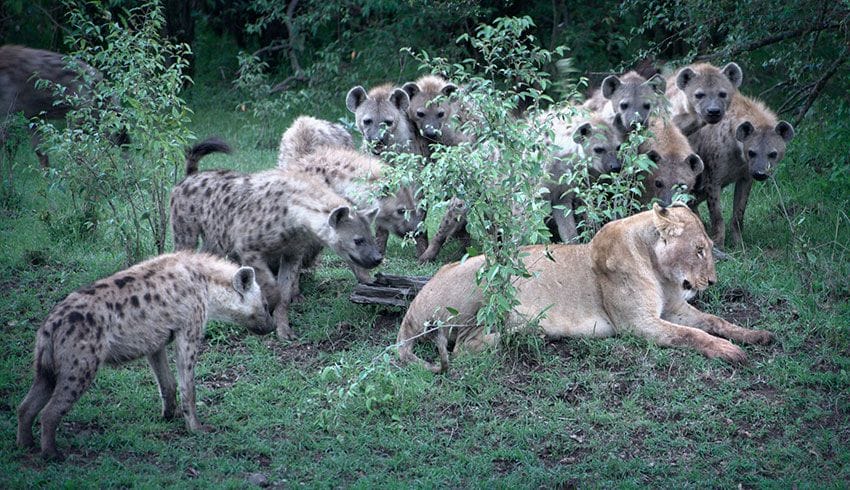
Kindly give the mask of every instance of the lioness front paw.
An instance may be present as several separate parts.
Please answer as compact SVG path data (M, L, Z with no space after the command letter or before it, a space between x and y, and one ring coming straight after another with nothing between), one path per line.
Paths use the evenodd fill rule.
M733 364L740 364L746 361L747 357L744 351L730 342L723 340L719 340L703 350L704 355L710 358L718 358Z
M747 339L747 342L753 344L764 345L769 344L775 341L776 337L774 333L768 331L762 330L753 330Z

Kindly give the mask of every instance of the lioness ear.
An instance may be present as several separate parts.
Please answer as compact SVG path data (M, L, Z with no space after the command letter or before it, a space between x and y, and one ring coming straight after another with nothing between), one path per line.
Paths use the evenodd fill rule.
M399 111L403 112L407 111L410 103L410 99L408 93L402 89L396 88L390 96L390 101L397 107Z
M673 219L672 215L668 209L660 206L657 202L653 204L653 222L661 237L666 240L680 235L683 231L683 226L678 222Z
M604 79L601 86L602 94L605 99L610 99L614 92L621 86L621 82L619 78L614 75L610 75Z
M351 113L356 112L357 108L368 98L365 89L359 85L352 88L348 93L346 97L346 106Z
M252 287L255 280L255 272L252 267L244 266L239 268L232 278L232 288L240 294L246 294Z

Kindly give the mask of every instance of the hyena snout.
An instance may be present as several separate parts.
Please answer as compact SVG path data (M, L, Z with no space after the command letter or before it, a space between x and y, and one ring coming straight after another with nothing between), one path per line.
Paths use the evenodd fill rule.
M351 259L358 265L365 268L370 269L374 268L380 265L383 259L383 254L378 249L376 245L370 249L362 252L356 256L352 256Z
M619 172L622 167L622 162L614 155L608 155L603 162L606 173L615 172Z
M265 335L275 331L276 326L272 316L265 306L262 311L252 316L246 326L251 333L259 335Z
M708 105L705 109L703 116L706 122L710 124L715 124L722 120L725 113L725 108L720 104L711 104L713 105Z

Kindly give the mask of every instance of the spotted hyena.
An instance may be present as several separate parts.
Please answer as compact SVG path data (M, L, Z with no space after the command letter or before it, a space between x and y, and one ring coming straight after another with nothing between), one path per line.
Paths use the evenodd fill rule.
M684 67L666 81L666 95L670 102L673 121L687 137L704 126L716 124L721 121L743 81L742 69L735 63L729 63L722 68L706 63L699 63Z
M252 174L223 170L197 172L197 161L207 153L230 150L222 141L213 139L200 143L191 149L187 158L187 175L171 192L171 223L176 250L195 249L200 238L203 242L201 250L221 255L236 255L245 264L255 268L258 281L273 313L278 335L282 340L294 338L288 319L288 304L300 297L299 278L301 269L312 262L324 247L329 247L348 262L359 282L372 282L368 271L381 263L383 256L377 248L371 226L378 209L357 211L349 200L335 192L326 176L308 174L296 168L274 169Z
M656 166L649 174L644 182L644 190L641 196L641 202L647 203L656 198L665 206L671 205L674 197L677 193L690 193L694 191L697 181L704 169L703 161L693 150L688 140L671 120L660 117L652 117L649 122L649 128L650 133L639 148L640 153L646 154L648 158L654 162Z
M282 169L291 161L309 154L320 148L343 148L354 149L353 139L348 131L340 124L303 115L295 119L291 125L282 136L279 148L277 167Z
M587 162L589 177L594 180L603 174L620 171L621 163L618 157L618 150L624 139L627 129L624 125L620 115L615 115L614 124L610 124L605 118L598 115L586 117L580 116L570 120L562 116L550 115L546 118L552 126L552 160L546 169L548 177L544 184L547 191L547 198L552 206L552 216L559 239L565 243L574 242L578 236L575 217L575 210L579 204L573 190L578 183L563 179L575 171L577 163L583 160Z
M355 86L348 93L346 97L346 106L355 116L356 127L363 137L364 149L378 155L386 150L399 151L409 151L413 134L406 113L410 103L409 95L401 88L395 88L388 83L374 88L367 92L362 86Z
M327 139L323 130L329 128L332 123L316 120L310 126L300 125L299 131L291 131L295 125L284 134L281 147L296 148L295 141L307 141L320 142L317 146L309 148L303 144L299 155L286 158L285 168L298 169L318 178L325 179L336 192L364 208L377 207L378 211L375 222L378 248L384 254L389 233L402 237L415 231L422 220L422 213L418 208L413 189L408 186L403 186L396 191L382 194L382 188L385 184L386 164L377 157L359 152L352 148L337 144L321 144ZM326 123L319 127L319 122Z
M38 116L47 119L61 119L73 108L62 102L54 94L53 88L36 89L36 80L43 79L64 86L72 94L86 90L81 79L80 71L86 71L95 80L102 78L99 72L85 63L77 61L78 67L69 66L65 56L59 53L16 45L0 46L0 147L4 144L6 136L4 129L7 117L22 111L26 119ZM43 168L49 166L48 156L39 151L40 135L31 125L30 129L32 144ZM127 135L123 132L109 137L117 144L127 143Z
M774 112L759 101L739 94L733 100L726 113L726 117L718 124L704 127L688 138L695 150L705 162L705 170L697 189L694 208L705 199L709 210L711 223L711 235L716 246L724 247L725 227L721 206L721 195L723 187L735 183L731 230L733 246L741 245L744 215L753 181L764 181L772 175L783 158L787 144L794 138L795 131L790 123L778 120Z
M604 79L599 90L595 92L593 96L584 103L583 107L588 110L599 114L611 123L616 114L620 114L624 125L630 129L634 129L637 125L646 126L651 112L659 110L664 99L665 81L658 75L654 75L648 80L632 70L621 76L611 75Z
M180 252L160 256L141 263L75 291L53 308L37 333L34 360L35 381L18 410L17 444L24 448L35 448L31 427L37 414L41 412L41 454L48 459L61 459L55 443L56 429L61 419L89 387L101 365L122 363L145 356L156 376L162 401L162 415L169 419L175 415L177 384L167 363L166 347L173 339L176 344L176 360L182 412L189 431L203 429L196 415L194 380L194 369L207 320L218 320L241 324L258 335L274 331L274 324L268 312L253 270L210 255Z

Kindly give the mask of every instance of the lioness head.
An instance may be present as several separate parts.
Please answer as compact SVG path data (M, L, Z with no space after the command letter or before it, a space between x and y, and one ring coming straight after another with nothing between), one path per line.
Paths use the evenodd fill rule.
M665 279L679 287L683 298L687 300L693 297L697 292L705 289L716 282L716 273L712 250L712 242L708 236L700 219L685 205L677 202L665 209L656 203L653 207L652 214L653 223L659 237L654 246L657 272Z

